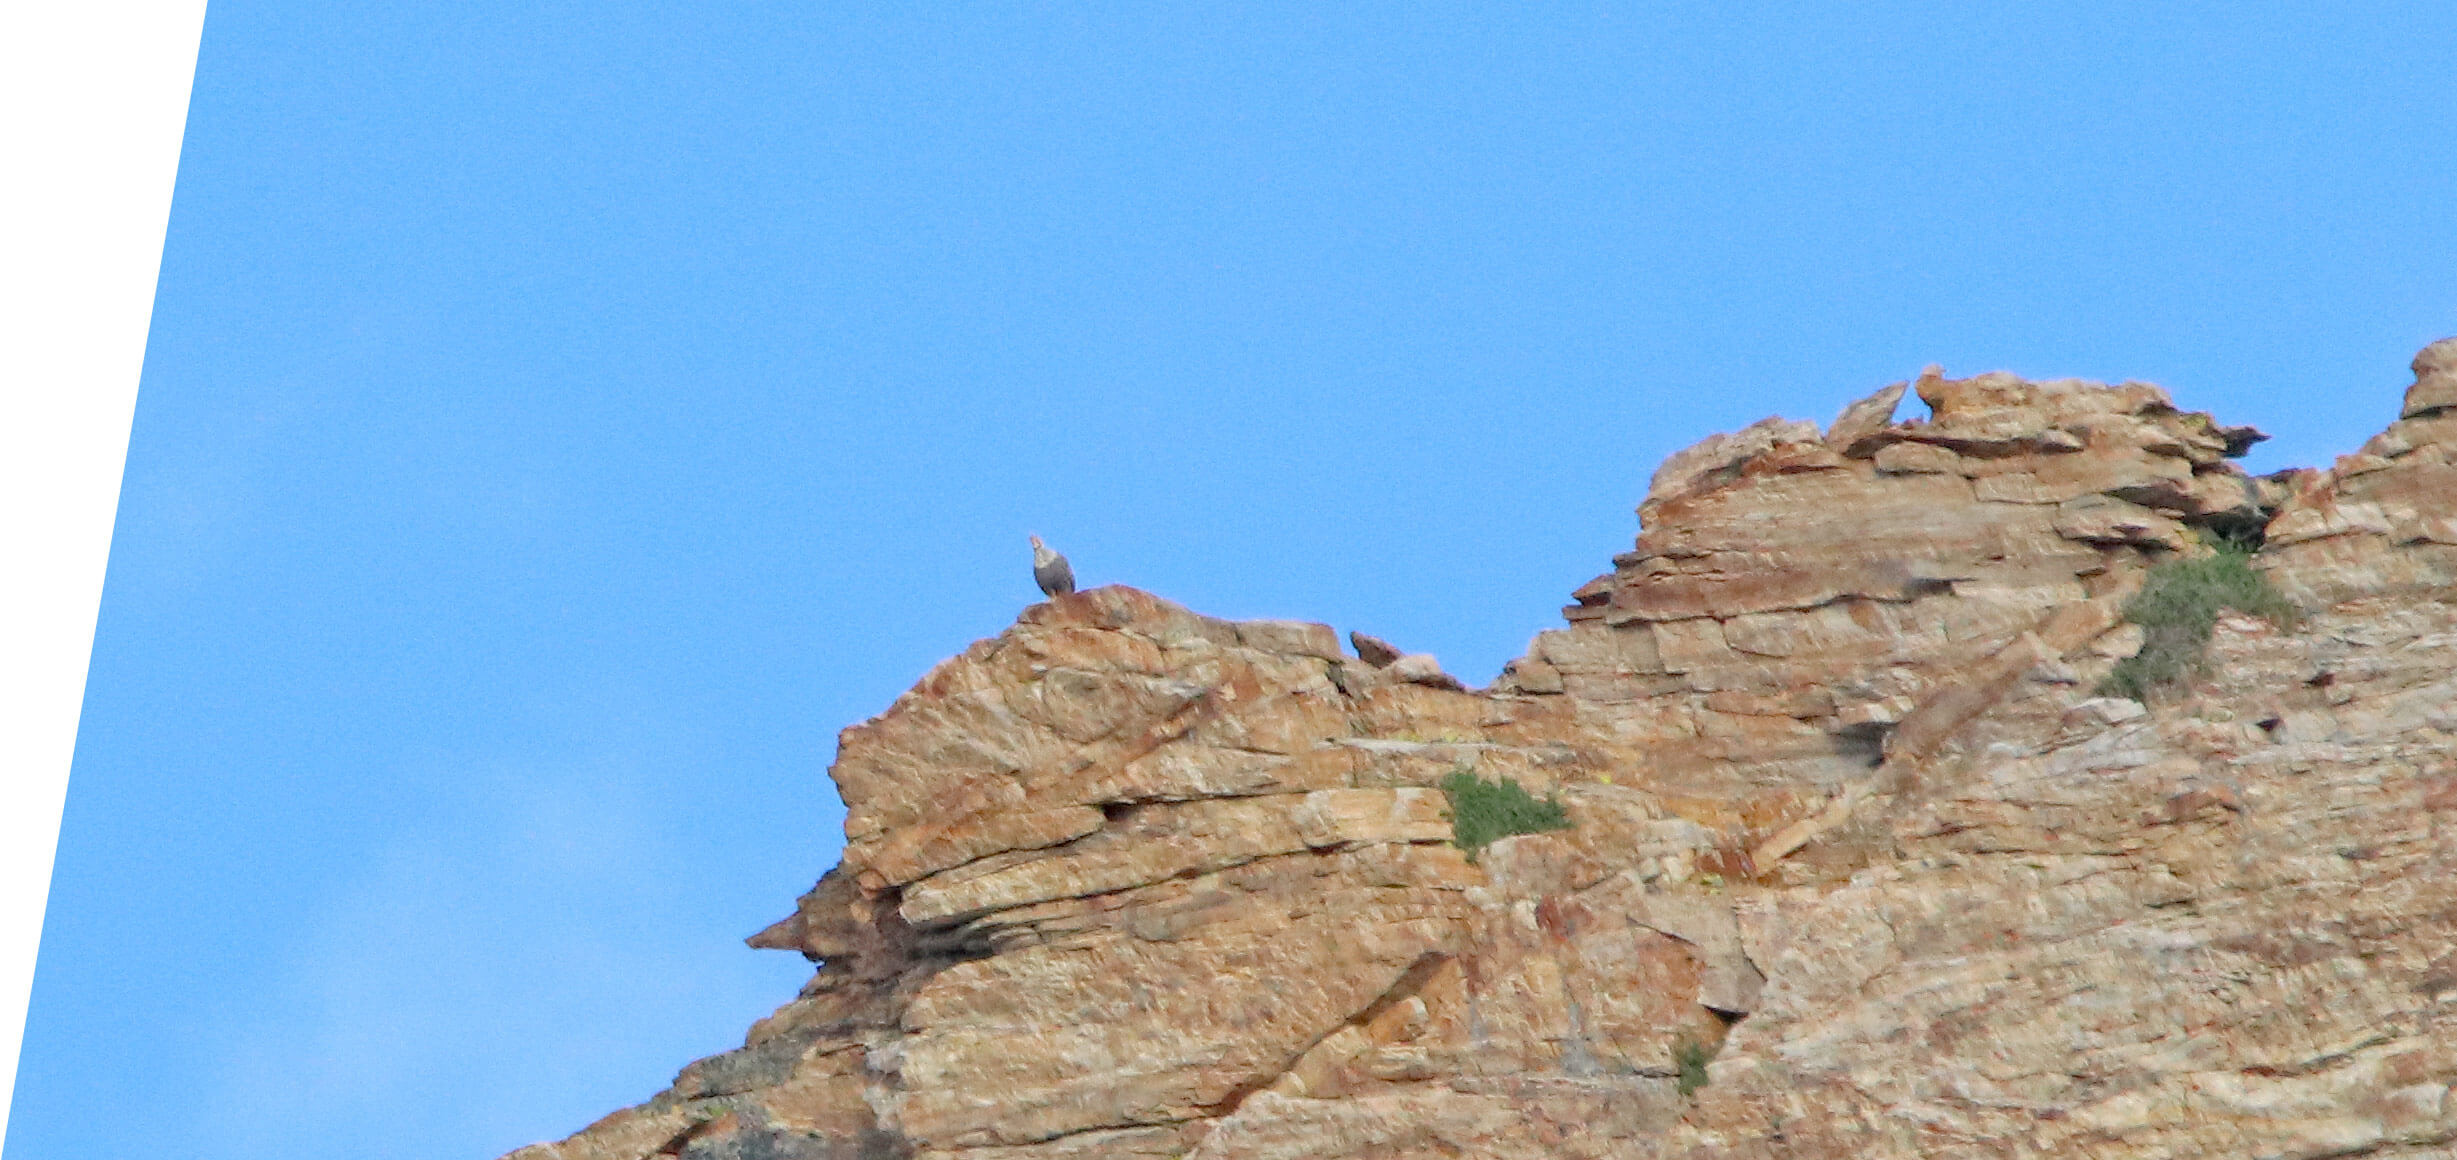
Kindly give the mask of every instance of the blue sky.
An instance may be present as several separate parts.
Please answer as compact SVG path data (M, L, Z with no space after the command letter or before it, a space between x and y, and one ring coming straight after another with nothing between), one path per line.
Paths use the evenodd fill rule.
M1924 365L2162 382L2185 404L2272 431L2256 469L2327 461L2390 420L2412 351L2457 329L2457 110L2440 79L2457 12L2346 4L2155 15L2136 5L1231 6L931 6L212 3L207 20L7 1148L9 1158L489 1157L638 1100L794 993L806 964L739 946L836 859L842 813L824 773L835 735L1031 601L1026 532L1067 550L1085 583L1131 582L1217 615L1302 617L1378 633L1486 680L1635 534L1632 507L1665 452L1771 413L1815 419Z

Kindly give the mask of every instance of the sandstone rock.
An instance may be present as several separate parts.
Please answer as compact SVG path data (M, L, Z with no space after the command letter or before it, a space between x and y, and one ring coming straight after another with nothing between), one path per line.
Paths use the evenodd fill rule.
M1820 438L1813 424L1770 417L1733 434L1714 436L1669 458L1658 469L1651 482L1647 498L1649 502L1671 498L1689 490L1722 482L1744 461L1778 446L1810 443Z
M2118 660L2138 655L2147 639L2142 628L2135 624L2122 624L2090 643L2090 650L2096 655L2111 660Z
M2457 408L2457 337L2433 342L2417 354L2411 367L2416 380L2406 394L2400 414L2401 420L2424 417L2446 409Z
M1239 644L1259 651L1296 656L1308 656L1330 661L1339 661L1345 657L1338 644L1335 633L1326 625L1285 620L1238 622L1235 627Z
M1828 432L1773 419L1674 456L1648 490L1639 538L1482 694L1362 633L1351 661L1322 625L1213 620L1137 590L1105 587L1029 609L1013 627L941 664L879 716L845 731L833 775L848 807L844 860L753 942L818 960L812 980L733 1051L688 1066L668 1091L519 1160L889 1157L1044 1160L1120 1157L2200 1157L2447 1154L2457 1135L2457 753L2457 414L2441 399L2457 345L2427 349L2398 423L2337 469L2248 480L2229 462L2259 434L2179 410L2158 387L1921 375L1929 420L1892 423L1901 385L1849 406ZM2118 615L2146 569L2200 532L2267 526L2259 565L2308 607L2296 630L2221 617L2208 676L2157 709L2089 691L2144 635ZM1443 778L1465 768L1561 803L1572 828L1496 840L1471 864L1453 845ZM1711 1083L1683 1095L1681 1059L1703 1051Z
M1848 439L1812 443L1798 425L1770 421L1675 456L1656 477L1635 550L1615 558L1615 571L1579 589L1567 632L1547 634L1541 651L1568 695L1647 751L1660 776L1699 786L1769 780L1833 790L1864 776L1889 728L1958 673L2039 624L2053 609L2127 586L2160 553L2186 548L2191 527L2232 530L2266 520L2263 493L2227 460L2257 434L2176 409L2164 391L2142 384L2030 383L2003 373L1953 381L1932 367L1916 384L1934 419L1871 426L1868 416L1887 410L1885 391L1848 409L1836 426ZM1796 712L1764 713L1748 706L1802 705Z
M1360 659L1376 667L1388 667L1403 655L1399 649L1380 638L1352 630L1350 634L1350 641Z
M2060 504L2052 527L2065 538L2096 544L2129 544L2180 552L2187 544L2182 525L2143 506L2110 496L2090 496Z
M1561 694L1566 687L1558 669L1546 662L1529 657L1522 657L1507 664L1497 691L1542 695Z
M1396 679L1416 684L1462 692L1465 686L1455 678L1444 672L1438 660L1430 654L1406 654L1391 662L1389 670Z
M1926 443L1901 442L1884 445L1875 451L1872 458L1879 471L1897 474L1919 474L1960 475L1963 467L1961 457L1944 447Z
M2086 719L2100 726L2117 725L2146 716L2147 711L2139 702L2124 698L2100 697L2080 702L2067 711L2067 720Z
M2398 420L2366 447L2372 454L2343 457L2331 471L2306 473L2296 478L2294 493L2268 524L2269 548L2262 561L2270 577L2289 597L2308 604L2335 604L2366 597L2439 591L2457 583L2457 450L2457 412L2447 409L2457 392L2457 340L2445 339L2428 346L2413 360L2416 376Z
M1862 457L1862 444L1888 428L1903 396L1910 384L1906 382L1894 384L1852 404L1843 411L1829 428L1825 438L1826 445L1835 452Z

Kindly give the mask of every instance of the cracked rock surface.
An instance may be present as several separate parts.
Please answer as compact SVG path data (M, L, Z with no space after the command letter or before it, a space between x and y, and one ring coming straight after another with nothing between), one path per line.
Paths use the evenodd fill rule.
M820 964L802 993L752 1029L743 1049L690 1064L666 1093L512 1160L1050 1160L1101 1157L2447 1157L2457 1145L2457 494L2457 340L2427 348L2392 426L2331 469L2249 478L2233 462L2260 434L2179 409L2159 387L1926 374L1850 405L1829 428L1774 419L1674 455L1652 481L1638 539L1485 691L1347 654L1326 625L1213 620L1129 587L1063 595L937 667L878 717L846 730L832 774L848 807L845 859L752 945L803 953ZM2256 562L2306 613L2295 629L2224 615L2194 682L2146 707L2092 690L2143 638L2120 614L2147 569L2218 536L2267 538ZM1452 845L1442 778L1464 768L1559 800L1572 828L1498 840L1472 860ZM1893 420L1914 393L1929 417Z

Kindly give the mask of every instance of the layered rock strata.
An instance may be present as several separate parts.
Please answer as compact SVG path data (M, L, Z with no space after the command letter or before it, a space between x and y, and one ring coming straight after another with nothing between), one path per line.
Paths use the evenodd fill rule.
M2423 595L2457 586L2457 339L2445 339L2426 348L2413 361L2415 382L2405 395L2398 420L2328 471L2298 473L2294 494L2269 528L2269 573L2289 595L2309 603L2333 603L2374 595Z
M2231 463L2259 434L2178 409L2157 387L1926 375L1853 404L1827 429L1772 420L1675 455L1652 482L1638 539L1489 690L1470 691L1377 641L1360 660L1319 624L1215 621L1125 587L1063 596L939 666L880 716L846 731L833 773L848 808L845 859L754 945L798 951L821 963L810 983L733 1052L690 1065L666 1093L518 1160L1167 1157L2284 1156L2442 1154L2457 1131L2457 884L2446 830L2457 815L2457 507L2457 342L2427 349L2397 423L2333 470L2255 480ZM2309 613L2300 629L2222 618L2207 676L2152 708L2090 692L2141 637L2118 613L2146 569L2215 537L2259 538L2262 565ZM1452 845L1440 780L1463 768L1559 797L1573 828L1501 840L1472 862ZM1914 386L1930 417L1893 421Z
M1612 571L1579 589L1565 629L1541 634L1500 685L1521 693L1564 692L1615 732L1641 741L1658 777L1718 779L1743 766L1768 783L1833 789L1875 762L1878 741L1933 692L2041 623L2049 610L2125 593L2148 559L2187 548L2195 528L2234 532L2261 527L2277 485L2248 478L2230 462L2262 435L2177 410L2163 390L2143 384L2027 383L2000 373L1955 382L1929 373L1915 384L1933 419L1890 423L1907 383L1849 406L1823 437L1812 424L1770 420L1678 453L1659 470L1640 510L1644 531Z

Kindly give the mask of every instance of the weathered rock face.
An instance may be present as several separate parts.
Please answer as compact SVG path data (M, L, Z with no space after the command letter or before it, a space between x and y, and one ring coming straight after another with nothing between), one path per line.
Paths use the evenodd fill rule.
M2269 530L2269 570L2282 589L2304 601L2333 603L2367 595L2415 595L2446 590L2457 581L2457 365L2457 339L2444 339L2423 350L2412 363L2416 381L2406 394L2398 420L2353 455L2343 456L2330 471L2300 473L2293 495Z
M1922 376L1928 421L1892 422L1907 383L1850 406L1827 431L1773 420L1675 455L1649 490L1639 539L1489 691L1464 691L1429 661L1375 641L1352 659L1323 625L1216 621L1124 587L1061 596L934 670L884 714L847 731L833 772L849 809L845 859L754 945L799 951L823 963L801 996L753 1029L745 1049L690 1065L667 1093L518 1160L721 1158L2070 1156L2438 1155L2457 1134L2457 856L2443 831L2457 821L2457 342L2427 349L2398 423L2331 472L2252 480L2229 462L2259 435L2178 410L2157 387ZM2268 528L2261 563L2309 612L2297 631L2223 618L2206 680L2152 708L2089 691L2141 638L2118 614L2146 568L2209 535L2256 536ZM1453 846L1440 780L1462 768L1558 797L1574 826L1495 842L1474 863Z

